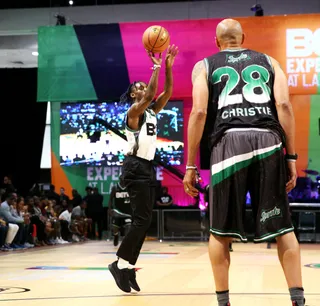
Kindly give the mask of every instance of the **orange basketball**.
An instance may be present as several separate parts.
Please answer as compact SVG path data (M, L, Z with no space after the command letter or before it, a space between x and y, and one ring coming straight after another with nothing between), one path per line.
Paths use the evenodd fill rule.
M168 32L164 27L157 25L153 25L146 29L144 33L143 32L142 41L145 48L145 49L154 53L161 53L166 50L170 43L170 36Z

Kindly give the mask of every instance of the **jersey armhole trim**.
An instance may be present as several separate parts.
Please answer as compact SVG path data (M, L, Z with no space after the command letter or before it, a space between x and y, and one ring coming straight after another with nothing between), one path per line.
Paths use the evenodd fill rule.
M142 125L145 123L146 119L146 114L144 111L144 116L143 121L140 128L136 130L130 128L127 123L128 117L126 114L125 125L125 129L126 129L131 132L133 133L138 132L140 132Z
M264 54L267 60L271 67L273 73L275 73L274 70L274 66L273 68L272 62L270 58L267 54Z
M147 108L146 111L151 115L155 117L156 117L156 113L152 110L154 109Z
M206 58L203 59L204 62L207 76L207 81L209 85L209 66L208 59Z

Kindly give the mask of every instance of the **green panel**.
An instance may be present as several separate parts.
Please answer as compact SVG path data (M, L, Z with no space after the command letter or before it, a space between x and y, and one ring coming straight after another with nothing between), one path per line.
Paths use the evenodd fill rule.
M90 100L97 99L96 94L83 53L73 26L55 26L53 27L39 27L38 32L38 50L39 54L38 59L38 101L49 101L53 102L60 101Z
M314 170L319 171L320 173L320 137L319 133L320 103L320 95L313 95L315 96L311 96L310 119L309 142L308 154L309 160L309 164L308 168Z
M60 103L50 103L51 105L51 149L52 151L55 155L58 161L60 161L60 153L59 155L60 147Z

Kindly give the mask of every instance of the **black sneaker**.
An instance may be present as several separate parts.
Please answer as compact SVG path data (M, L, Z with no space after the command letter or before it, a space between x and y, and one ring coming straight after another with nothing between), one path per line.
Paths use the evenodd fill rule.
M232 252L233 252L233 250L232 243L229 243L229 251Z
M117 246L119 242L119 234L115 235L114 236L113 242L114 246Z
M299 305L297 301L292 301L292 305L295 306L304 306L305 304L305 298L304 301L303 305Z
M114 278L117 285L121 290L127 293L131 292L131 290L129 282L129 272L127 268L125 269L119 269L117 265L117 261L116 261L111 264L108 265L109 270Z
M136 270L134 269L128 269L129 271L129 283L132 289L134 289L134 290L139 292L141 290L138 284L137 285L136 276Z

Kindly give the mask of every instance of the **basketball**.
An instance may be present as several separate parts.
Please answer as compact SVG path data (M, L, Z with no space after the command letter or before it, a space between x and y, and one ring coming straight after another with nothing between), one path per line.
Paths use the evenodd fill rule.
M142 41L144 46L146 50L150 51L153 53L161 53L166 50L170 43L170 36L168 32L164 27L157 25L153 25L146 29L144 33L143 32Z

